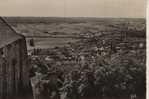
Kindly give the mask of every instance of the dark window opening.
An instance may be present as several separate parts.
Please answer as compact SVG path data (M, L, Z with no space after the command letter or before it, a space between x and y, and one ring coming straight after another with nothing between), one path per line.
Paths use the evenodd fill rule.
M4 54L3 50L0 50L0 55L3 55Z
M5 53L4 49L4 48L0 50L0 56L4 58L5 58L5 54L4 51Z

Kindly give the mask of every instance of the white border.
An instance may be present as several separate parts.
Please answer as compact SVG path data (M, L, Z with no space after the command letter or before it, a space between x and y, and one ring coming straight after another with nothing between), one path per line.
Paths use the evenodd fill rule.
M149 0L147 0L147 4L146 17L146 21L147 25L146 23L147 30L146 34L147 48L146 62L147 60L146 65L146 71L147 77L146 75L147 80L146 85L146 99L148 99L149 97L149 90L148 92L149 86L149 67L148 69L149 61L149 42L148 44L149 40Z

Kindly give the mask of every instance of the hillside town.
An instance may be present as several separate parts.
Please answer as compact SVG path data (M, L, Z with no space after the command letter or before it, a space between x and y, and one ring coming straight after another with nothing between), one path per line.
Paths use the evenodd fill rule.
M37 28L36 24L41 24L41 27L44 23L46 27L48 24L52 25L56 23L45 23L40 22L36 23L29 23L13 22L8 17L6 22L3 18L1 24L5 23L5 27L9 27L11 32L7 34L0 32L0 51L1 53L0 58L0 62L1 74L4 75L0 83L0 88L2 99L6 99L8 95L12 96L14 95L18 96L19 92L23 90L25 92L30 92L31 99L100 99L98 98L107 99L123 99L125 96L125 99L145 99L146 93L146 29L144 23L140 21L129 22L113 21L113 25L112 25L105 21L105 25L102 24L95 21L87 21L80 23L73 23L77 20L66 23L61 22L57 22L57 32L56 29L51 30L46 28L45 29ZM53 46L46 43L40 45L47 44L45 48L38 46L39 42L43 39L48 39L55 44L54 47L46 47L49 46ZM74 24L80 28L76 31L84 31L81 33L66 33L60 34L58 29L62 29L62 32L66 31L65 28L74 31ZM90 24L98 25L102 25L105 29L100 31L93 28ZM72 38L72 40L68 40L64 45L59 38L62 38L65 42L65 38ZM18 27L17 23L18 25L22 24L22 28ZM37 36L42 38L39 40L36 39ZM20 32L20 34L16 33L10 33L15 31L16 32ZM83 26L81 28L77 25L81 24ZM56 40L50 40L50 38L56 38ZM33 24L34 28L30 26L28 26ZM90 26L88 30L86 26ZM7 74L7 78L6 79L5 74ZM34 32L36 29L37 34ZM139 24L136 27L136 23ZM30 31L34 33L30 34ZM3 37L8 39L2 39ZM5 36L1 37L5 34Z
M144 39L136 38L137 39L131 38L125 38L117 40L116 37L112 36L106 40L105 37L98 37L94 36L85 40L82 40L74 44L73 43L63 47L57 47L49 49L44 50L40 49L34 49L30 57L33 69L33 74L39 73L43 76L51 75L57 77L54 84L59 83L61 86L54 85L57 86L57 91L55 91L59 97L64 94L58 94L61 93L67 93L65 97L72 99L81 98L81 97L85 98L92 97L102 97L106 96L111 97L119 97L123 96L125 97L129 97L129 95L134 94L138 96L145 96L145 79L146 63L145 54L146 56L145 50L146 44ZM46 78L40 81L43 82ZM51 74L51 72L54 73L55 74Z

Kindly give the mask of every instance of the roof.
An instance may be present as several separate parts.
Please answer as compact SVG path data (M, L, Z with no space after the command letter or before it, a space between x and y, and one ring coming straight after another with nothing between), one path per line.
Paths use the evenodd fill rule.
M23 36L19 34L17 34L15 30L5 21L5 18L4 20L1 16L0 19L0 48L1 48L17 40L22 38Z

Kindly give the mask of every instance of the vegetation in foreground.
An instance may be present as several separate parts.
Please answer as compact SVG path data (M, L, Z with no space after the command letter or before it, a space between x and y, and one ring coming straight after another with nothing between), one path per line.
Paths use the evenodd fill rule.
M41 73L43 79L41 80L43 89L48 88L47 91L47 97L54 97L74 99L78 98L109 97L127 97L131 96L136 97L145 97L146 89L146 46L145 37L133 35L133 36L128 35L129 31L125 31L124 35L115 34L109 35L111 34L100 36L96 36L94 35L85 40L83 39L79 41L74 43L70 43L66 46L62 47L58 47L46 49L35 49L30 57L30 61L32 65L31 73L32 78L37 73ZM55 78L53 84L51 81L51 75ZM52 96L52 92L55 92L54 96ZM137 31L131 31L135 33ZM144 32L143 30L139 33ZM49 92L48 90L53 90Z

